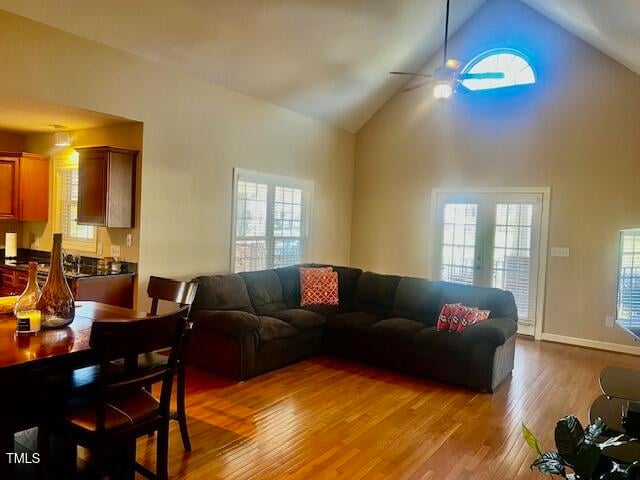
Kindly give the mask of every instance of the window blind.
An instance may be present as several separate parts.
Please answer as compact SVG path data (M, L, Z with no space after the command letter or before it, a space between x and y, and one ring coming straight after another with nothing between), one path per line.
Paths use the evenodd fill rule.
M617 319L625 321L625 326L632 327L636 327L640 326L640 229L622 231L620 235L619 271L618 278Z
M234 199L233 253L233 272L253 271L285 266L303 262L308 245L309 215L313 184L307 181L286 177L281 177L244 171L238 171L235 176Z
M63 235L63 239L68 241L95 242L95 227L86 225L77 225L77 218L78 190L78 171L77 167L71 166L58 167L57 175L58 183L58 197L59 201L58 216L58 227Z

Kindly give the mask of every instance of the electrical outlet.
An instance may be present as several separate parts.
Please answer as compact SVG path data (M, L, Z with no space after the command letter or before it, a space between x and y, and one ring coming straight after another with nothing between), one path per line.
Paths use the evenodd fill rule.
M614 320L613 316L606 316L605 321L606 327L609 328L613 328L614 326Z
M114 257L120 257L120 246L118 245L111 245L111 256Z
M126 245L127 247L131 247L132 245L132 234L130 233L126 235Z
M98 242L97 247L97 251L96 253L101 256L103 253L103 246L102 242Z

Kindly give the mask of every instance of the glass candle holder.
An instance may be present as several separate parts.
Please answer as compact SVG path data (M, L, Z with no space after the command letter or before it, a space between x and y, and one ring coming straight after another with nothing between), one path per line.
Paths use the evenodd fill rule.
M41 328L41 312L38 310L23 310L16 313L17 324L16 331L18 334L22 334L37 333Z

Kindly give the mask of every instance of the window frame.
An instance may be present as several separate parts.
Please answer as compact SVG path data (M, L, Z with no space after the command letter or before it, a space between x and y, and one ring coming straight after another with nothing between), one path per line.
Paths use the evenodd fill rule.
M97 253L99 231L97 227L93 226L88 226L94 229L94 239L85 239L66 236L63 231L62 212L63 201L60 175L63 170L78 169L78 155L71 154L67 156L60 156L55 158L53 164L54 169L53 173L54 181L54 216L53 226L55 232L61 232L63 236L62 244L65 249L87 253Z
M620 317L620 304L621 284L622 262L624 251L624 237L626 233L631 233L635 236L640 236L640 228L629 228L620 230L618 236L618 260L616 284L616 296L615 321L624 325L625 322L630 323L634 321L633 317L629 318ZM640 255L639 251L638 255Z
M519 57L524 60L531 69L534 76L534 82L532 83L480 89L471 89L464 85L464 79L457 82L459 86L463 89L465 94L480 94L490 92L508 91L514 89L525 89L534 87L539 83L540 79L538 70L534 66L529 56L520 50L509 47L499 47L486 50L478 54L465 64L461 71L461 74L469 73L469 71L479 63L489 57L500 54L510 54Z
M309 257L311 249L311 228L313 212L313 201L315 186L314 181L303 179L266 173L235 167L233 171L232 192L231 241L229 268L230 273L240 273L235 271L236 254L238 207L238 184L240 180L268 185L266 231L265 237L253 237L258 240L264 238L267 244L273 246L275 239L300 238L302 242L301 255L301 262L306 261ZM273 235L273 205L275 201L275 187L295 188L303 191L303 197L301 219L301 237L277 237ZM266 269L276 268L273 264L274 252L268 252Z

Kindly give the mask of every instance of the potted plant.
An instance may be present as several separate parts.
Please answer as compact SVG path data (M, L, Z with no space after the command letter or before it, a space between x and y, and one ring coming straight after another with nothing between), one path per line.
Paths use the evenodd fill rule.
M585 429L575 416L567 416L557 423L555 429L555 436L556 451L543 452L538 440L523 423L522 427L525 440L538 456L532 464L531 469L537 468L542 474L553 475L570 480L619 480L636 479L640 473L640 461L624 466L603 456L603 450L609 447L617 447L636 440L624 435L620 435L601 441L598 441L606 427L603 421L599 418Z

